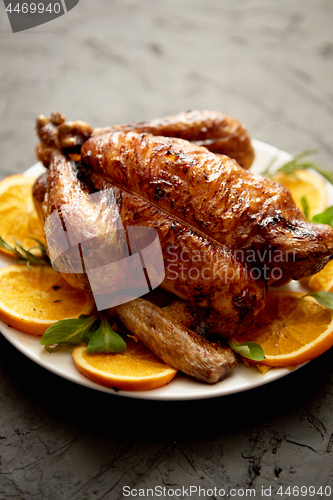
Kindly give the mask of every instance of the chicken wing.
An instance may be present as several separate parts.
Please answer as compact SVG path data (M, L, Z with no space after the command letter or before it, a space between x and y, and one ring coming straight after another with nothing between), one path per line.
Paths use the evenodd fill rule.
M252 146L250 137L244 125L234 118L219 112L206 110L201 111L193 110L166 117L144 122L136 122L125 125L118 125L94 130L93 136L99 135L112 131L120 131L127 132L132 131L140 133L145 132L158 136L174 137L188 140L200 146L204 146L214 153L228 156L236 160L240 166L246 169L250 167L254 158L254 151Z
M199 380L212 384L224 379L235 367L237 363L233 351L227 346L222 346L218 343L211 343L202 336L188 329L180 322L157 306L146 300L140 298L121 305L115 309L115 315L121 322L123 326L138 338L153 352L167 364Z

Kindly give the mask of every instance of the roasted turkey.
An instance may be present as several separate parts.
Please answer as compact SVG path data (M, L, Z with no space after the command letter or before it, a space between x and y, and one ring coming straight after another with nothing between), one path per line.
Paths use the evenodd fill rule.
M124 229L139 226L154 228L158 234L164 258L165 274L161 287L183 300L169 307L164 314L181 321L186 329L193 330L204 324L208 331L226 338L246 330L257 318L264 306L267 286L277 281L302 278L318 272L333 257L333 229L326 225L310 224L294 203L289 191L278 183L249 172L229 157L209 151L203 144L212 146L214 136L222 138L221 115L215 114L215 123L210 112L192 112L178 115L162 120L94 130L85 122L66 122L61 114L52 115L51 119L41 116L37 118L37 132L41 141L36 150L37 156L49 170L36 181L33 192L35 202L42 224L54 213L59 213L74 242L84 236L99 242L94 275L103 293L109 293L114 283L102 272L104 259L117 228L114 213L119 211ZM253 158L253 151L244 127L239 127L229 118L229 150L234 158L243 158L243 166L248 167ZM74 286L90 291L90 284L83 262L81 273L73 263L73 269L62 276ZM223 378L235 364L233 356L228 350L228 365L217 378ZM163 347L156 348L145 334L144 342L163 358ZM90 200L93 193L101 193L98 206ZM133 318L133 309L124 307L122 320L125 325L124 310ZM149 310L142 301L137 303L141 310ZM195 277L190 272L193 267L200 270Z

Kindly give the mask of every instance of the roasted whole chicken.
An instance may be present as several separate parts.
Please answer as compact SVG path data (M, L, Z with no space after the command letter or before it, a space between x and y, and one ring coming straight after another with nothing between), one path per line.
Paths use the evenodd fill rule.
M219 370L197 369L207 365L205 350L194 346L192 340L184 350L179 347L193 331L200 345L200 334L218 335L221 340L246 330L257 318L264 306L267 286L282 280L299 279L318 272L333 256L333 229L326 225L310 224L296 206L288 190L275 182L247 171L253 159L253 149L245 128L234 119L221 114L206 111L182 113L165 119L94 130L85 122L66 122L61 114L52 115L50 119L43 116L37 117L37 132L41 141L36 150L37 156L49 170L34 183L34 198L41 221L45 222L52 213L71 214L69 225L74 242L76 233L84 231L85 237L99 241L99 255L106 255L113 234L116 230L114 212L118 209L124 228L143 226L154 228L158 234L164 259L165 275L160 287L180 298L162 312L148 304L141 298L113 309L113 314L166 362L192 376L213 383L225 377L235 365L235 358L229 348L216 347L220 352L212 354L211 366L220 366ZM74 265L72 272L62 274L73 286L90 290L90 283L83 267L80 273ZM113 283L106 279L97 254L94 274L106 294ZM91 200L92 193L107 193L97 207ZM186 349L197 353L189 363L183 363ZM168 325L168 336L156 332L156 325ZM142 311L148 311L146 320ZM135 306L138 313L135 321Z

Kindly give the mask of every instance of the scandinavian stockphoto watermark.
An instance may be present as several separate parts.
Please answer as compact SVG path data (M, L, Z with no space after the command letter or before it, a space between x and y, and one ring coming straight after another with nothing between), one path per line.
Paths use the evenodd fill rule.
M75 7L79 2L79 0L42 0L36 1L16 0L12 1L8 0L4 0L5 7L13 33L19 32L25 30L44 24L57 18L65 14Z
M187 281L200 280L204 282L219 280L223 284L246 277L253 280L278 281L283 278L282 264L294 263L296 259L296 252L292 250L283 251L269 247L262 249L249 249L245 250L241 249L232 252L233 259L227 260L225 253L213 252L208 252L204 250L183 248L179 250L178 246L172 245L167 248L165 260L166 274L169 280L174 281L181 279L182 282ZM242 265L237 265L237 263L242 263ZM231 265L233 261L235 265Z

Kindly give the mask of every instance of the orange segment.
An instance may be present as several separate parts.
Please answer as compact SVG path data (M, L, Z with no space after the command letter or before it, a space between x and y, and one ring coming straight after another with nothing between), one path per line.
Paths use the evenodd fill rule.
M31 272L25 265L13 265L0 269L0 319L20 331L34 335L42 335L50 325L61 319L76 318L83 314L89 314L94 306L93 295L73 288L50 266L33 266Z
M82 344L74 349L73 354L74 362L81 373L91 380L108 387L112 387L123 390L139 391L154 389L165 385L171 381L177 374L177 370L168 366L156 356L140 342L127 338L126 340L127 348L125 352L112 354L88 354L86 350L86 345Z
M236 343L251 341L259 343L265 351L266 357L260 364L271 366L289 366L299 364L310 360L320 355L333 346L333 311L327 309L319 304L311 297L307 297L303 300L305 312L302 307L301 298L304 294L293 292L273 292L267 294L266 305L255 325L244 334L235 338Z
M302 284L308 287L312 290L317 291L326 291L333 292L333 261L331 261L318 273L314 275L307 278L304 278L301 280Z
M327 207L327 190L325 180L318 175L307 170L296 170L293 174L289 174L282 172L278 172L273 176L273 180L278 182L288 188L299 209L303 211L301 199L305 196L309 209L309 221L316 214L323 212Z
M15 240L25 248L28 249L36 245L35 241L30 238L32 237L44 242L43 231L40 225L33 201L32 194L32 187L35 181L35 178L25 176L20 174L7 177L0 182L0 236L10 245L15 247ZM0 247L0 252L7 255L13 255L8 251Z

